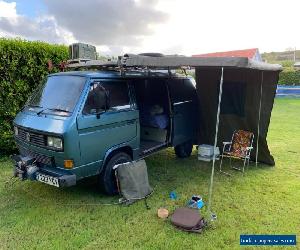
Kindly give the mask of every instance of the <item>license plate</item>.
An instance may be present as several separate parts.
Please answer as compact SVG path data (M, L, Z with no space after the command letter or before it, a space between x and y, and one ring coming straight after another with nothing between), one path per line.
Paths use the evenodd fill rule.
M37 180L44 183L58 187L59 187L59 182L58 178L47 175L42 174L38 173L36 177Z

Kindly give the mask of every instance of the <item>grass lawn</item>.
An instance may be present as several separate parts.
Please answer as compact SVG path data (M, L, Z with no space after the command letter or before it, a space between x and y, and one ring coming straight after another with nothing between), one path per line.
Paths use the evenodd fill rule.
M158 208L162 206L173 212L176 207L183 206L193 194L201 194L207 202L211 165L197 161L195 149L190 159L181 160L176 158L173 150L169 149L152 156L147 159L150 182L155 189L154 194L148 199L149 211L145 207L144 201L138 202L128 207L115 205L110 206L98 205L93 204L117 201L117 197L108 197L98 194L90 180L83 182L75 187L64 189L60 189L35 182L27 182L16 181L12 186L10 180L12 164L8 158L0 158L0 249L72 249L76 248L91 249L219 249L240 249L239 242L239 234L297 234L299 249L300 223L300 100L286 99L277 99L275 103L268 138L269 146L276 162L276 167L251 164L244 177L238 172L233 171L233 176L229 177L216 173L212 208L217 213L218 219L202 234L190 234L176 230L168 222L157 218L156 213ZM168 196L171 190L176 190L178 197L178 201L171 201ZM207 212L204 207L203 213Z

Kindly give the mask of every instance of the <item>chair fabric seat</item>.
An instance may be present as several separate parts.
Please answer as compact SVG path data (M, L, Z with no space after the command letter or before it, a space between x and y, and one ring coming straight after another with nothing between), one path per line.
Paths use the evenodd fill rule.
M227 155L231 157L240 158L238 159L243 158L247 157L246 152L242 153L238 152L224 152L224 155Z
M234 132L230 143L226 143L224 142L223 150L221 158L220 167L220 171L223 172L221 169L222 167L223 157L226 156L226 157L240 159L244 161L242 169L238 169L238 170L242 170L244 172L245 166L246 164L249 165L250 157L254 136L255 135L251 132L242 130L236 130ZM229 148L227 150L226 148L229 144ZM231 165L231 160L230 163Z

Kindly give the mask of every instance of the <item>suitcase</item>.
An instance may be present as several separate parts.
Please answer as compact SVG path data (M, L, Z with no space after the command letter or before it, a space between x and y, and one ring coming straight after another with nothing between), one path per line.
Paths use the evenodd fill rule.
M198 210L182 207L184 208L179 208L175 210L175 211L171 217L171 223L177 228L184 231L191 232L201 233L203 229L206 225L206 223L204 219L200 214Z

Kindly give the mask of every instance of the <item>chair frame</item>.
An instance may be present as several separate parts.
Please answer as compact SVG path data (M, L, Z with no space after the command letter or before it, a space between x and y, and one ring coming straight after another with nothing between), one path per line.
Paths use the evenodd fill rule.
M241 157L228 155L225 153L231 152L231 150L235 134L240 130L235 130L233 133L232 137L230 142L223 142L223 147L220 164L219 169L219 171L228 175L230 175L229 173L222 171L222 169L223 157L227 157L230 158L230 167L237 170L242 171L244 174L245 168L245 166L249 166L251 150L253 149L254 133L247 131L248 132L252 134L250 140L250 146L246 147L246 153L244 157ZM243 166L242 168L232 167L232 158L243 160ZM225 149L228 148L227 150Z

